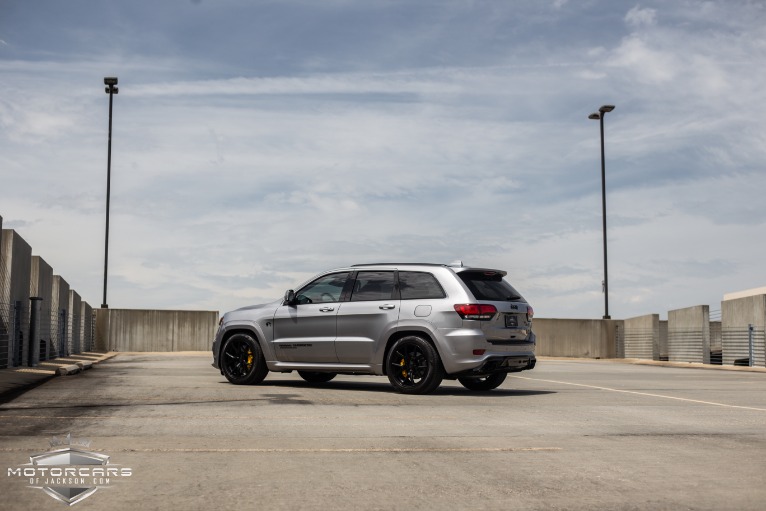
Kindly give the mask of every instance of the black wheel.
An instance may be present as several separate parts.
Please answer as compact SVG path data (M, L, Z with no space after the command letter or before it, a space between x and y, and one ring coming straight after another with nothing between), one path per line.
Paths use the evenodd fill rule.
M429 342L419 336L408 336L398 340L391 348L386 358L387 374L390 382L397 391L409 394L426 394L434 391L440 385L444 374L438 353Z
M310 383L323 383L331 381L338 374L329 372L318 372L302 371L298 371L298 374L306 381Z
M241 385L260 383L266 377L268 370L261 348L254 338L247 334L241 333L232 336L225 342L221 354L221 366L225 377L230 383Z
M507 377L507 373L503 372L500 372L481 377L470 377L458 378L459 382L467 389L473 391L487 391L495 389L503 383Z

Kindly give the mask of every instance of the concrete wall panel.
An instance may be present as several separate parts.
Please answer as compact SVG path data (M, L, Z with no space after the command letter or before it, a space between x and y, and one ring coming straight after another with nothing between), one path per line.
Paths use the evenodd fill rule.
M624 322L624 334L625 358L633 358L651 360L659 360L660 342L659 314L651 314L627 319Z
M218 318L218 311L182 311L148 310L99 309L96 311L97 335L96 344L98 349L118 351L158 352L179 351L209 351L217 328Z
M39 256L32 256L31 264L30 297L38 297L42 299L40 305L40 338L41 342L40 351L40 359L45 360L49 357L51 349L51 336L55 329L51 312L53 292L53 271L50 265L43 259Z
M724 300L721 304L722 320L722 358L723 364L728 365L743 363L750 358L748 342L749 343L748 325L754 325L754 365L762 367L766 365L766 347L763 339L766 326L766 295L762 294L728 300Z
M75 291L70 289L68 300L68 321L70 333L70 337L69 346L70 350L69 354L77 354L81 352L82 341L81 332L81 296Z
M533 322L533 330L537 337L537 345L536 354L542 356L555 356L585 358L616 358L616 328L623 328L623 322L618 320L592 320L535 318Z
M14 358L19 365L28 360L29 342L29 297L32 253L30 245L15 231L8 229L2 229L0 272L0 305L3 309L0 313L9 335L7 362L9 366L13 365ZM18 303L20 308L14 307Z
M766 294L721 301L722 329L747 327L750 323L758 328L762 328L766 327Z
M669 361L668 348L668 320L661 320L659 323L659 360L664 361Z
M53 279L51 313L53 322L55 326L54 333L52 335L54 356L63 356L67 354L70 336L69 319L69 297L70 287L67 281L60 276L54 275Z
M92 351L94 348L95 331L93 327L93 309L87 302L83 301L81 303L80 328L82 342L81 351Z
M670 361L703 363L710 364L710 332L709 305L699 305L682 309L673 310L668 312L668 355Z

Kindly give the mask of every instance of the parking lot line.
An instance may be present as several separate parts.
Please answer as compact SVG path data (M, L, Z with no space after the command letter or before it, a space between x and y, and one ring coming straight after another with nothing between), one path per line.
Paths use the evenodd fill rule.
M766 408L751 407L738 405L732 405L723 403L698 400L658 394L605 387L592 385L575 383L518 376L511 376L514 378L551 383L589 388L594 389L622 393L646 396L687 402L701 404L730 408L741 409L766 412Z
M454 452L475 453L510 452L544 452L563 451L562 447L528 447L506 448L381 448L372 447L368 448L125 448L121 449L109 448L108 452L165 453L450 453ZM27 450L15 448L0 448L0 452L18 452ZM94 449L95 453L100 450Z

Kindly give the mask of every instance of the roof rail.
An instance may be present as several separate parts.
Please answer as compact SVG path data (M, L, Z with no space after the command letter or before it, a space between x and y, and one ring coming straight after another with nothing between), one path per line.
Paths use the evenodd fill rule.
M353 267L376 266L420 266L443 267L448 267L449 265L442 264L436 263L432 263L398 262L387 262L383 263L377 263L357 264L350 266Z

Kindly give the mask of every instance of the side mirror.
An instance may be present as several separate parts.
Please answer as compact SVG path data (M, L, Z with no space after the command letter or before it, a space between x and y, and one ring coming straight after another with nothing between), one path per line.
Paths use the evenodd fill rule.
M284 303L287 305L295 305L296 298L295 297L295 293L293 289L286 291L284 297Z

